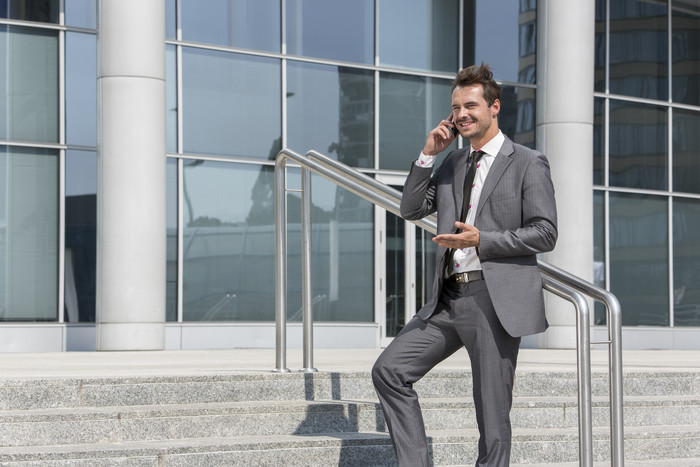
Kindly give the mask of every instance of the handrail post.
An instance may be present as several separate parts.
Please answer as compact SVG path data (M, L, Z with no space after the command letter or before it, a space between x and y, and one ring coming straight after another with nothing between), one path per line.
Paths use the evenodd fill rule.
M613 467L624 467L623 397L622 374L622 317L620 303L614 295L609 294L606 304L608 313L608 329L610 342L609 349L610 391L611 442L611 458Z
M302 313L303 339L303 367L300 371L307 372L315 372L318 370L313 367L313 307L312 274L311 249L312 230L311 213L311 171L306 168L302 167L301 171L302 209L302 304L303 311Z
M286 157L280 152L275 165L275 254L276 258L275 277L276 347L276 367L271 371L281 373L290 371L286 366L286 325L287 321L286 298L287 292L286 269L286 249L287 244L286 225Z
M566 285L551 277L543 276L543 288L572 303L576 312L577 339L576 344L577 353L578 407L579 453L579 467L593 467L592 416L590 338L590 315L588 303L582 293Z

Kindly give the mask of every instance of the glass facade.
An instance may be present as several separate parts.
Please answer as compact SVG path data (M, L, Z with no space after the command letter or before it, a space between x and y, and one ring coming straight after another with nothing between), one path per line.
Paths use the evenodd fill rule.
M697 181L700 169L700 100L700 9L696 2L674 1L649 2L638 0L609 2L598 0L596 4L596 79L594 141L594 259L596 280L614 293L620 301L623 311L623 324L633 326L700 326L697 261L700 254L697 228L700 193ZM605 316L598 309L595 322L604 322Z
M514 141L535 148L537 0L255 0L165 1L167 149L167 321L269 322L274 319L273 165L275 156L283 146L302 153L312 148L374 176L404 176L434 124L448 114L452 77L463 64L489 62L503 88L500 127ZM700 7L692 1L596 0L594 124L594 278L621 299L625 326L700 327L698 274L700 201L700 40ZM0 254L0 321L94 322L95 316L97 157L97 0L38 0L31 2L0 2L0 176L2 247ZM379 221L372 206L354 195L313 176L314 308L317 321L378 323L376 276L390 272L374 270L382 247L394 279L407 269L398 254L412 232L390 215ZM297 321L301 304L299 198L289 193L289 318ZM435 252L427 234L416 230L416 305L428 299ZM400 280L381 296L407 295ZM381 228L394 245L379 245L374 231ZM399 303L391 304L398 330L403 318ZM290 183L298 183L298 171L289 167Z

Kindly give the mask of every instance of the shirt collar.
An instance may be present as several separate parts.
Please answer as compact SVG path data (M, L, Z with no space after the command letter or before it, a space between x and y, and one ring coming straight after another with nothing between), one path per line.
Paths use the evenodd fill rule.
M487 155L493 157L497 156L505 140L505 137L501 131L499 130L498 134L495 136L480 149ZM470 154L474 149L470 145Z

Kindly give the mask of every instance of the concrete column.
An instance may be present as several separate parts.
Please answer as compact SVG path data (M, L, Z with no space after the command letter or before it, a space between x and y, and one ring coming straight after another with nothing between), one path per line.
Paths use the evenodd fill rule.
M99 0L98 71L98 136L97 309L96 350L159 350L164 349L166 277L166 216L165 16L164 0Z
M593 150L593 117L595 2L576 0L539 0L538 5L537 32L537 127L536 138L538 149L547 155L550 161L558 208L558 221L559 233L557 247L543 259L591 282L593 270L593 192L592 188ZM575 315L571 304L547 293L547 313L550 329L538 338L540 348L575 348Z

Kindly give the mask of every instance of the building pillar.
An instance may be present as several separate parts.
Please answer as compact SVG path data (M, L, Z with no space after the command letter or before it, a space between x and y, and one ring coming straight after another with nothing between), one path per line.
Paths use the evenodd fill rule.
M97 295L96 350L160 350L164 349L166 280L166 247L165 44L165 0L99 0L98 64L98 118Z
M539 0L538 5L537 32L537 123L536 138L538 149L547 155L550 162L558 209L558 241L555 250L542 258L548 262L587 280L592 281L593 266L593 117L595 2L575 0ZM573 348L576 344L575 314L570 303L547 293L547 316L550 326L546 333L537 337L539 348Z

